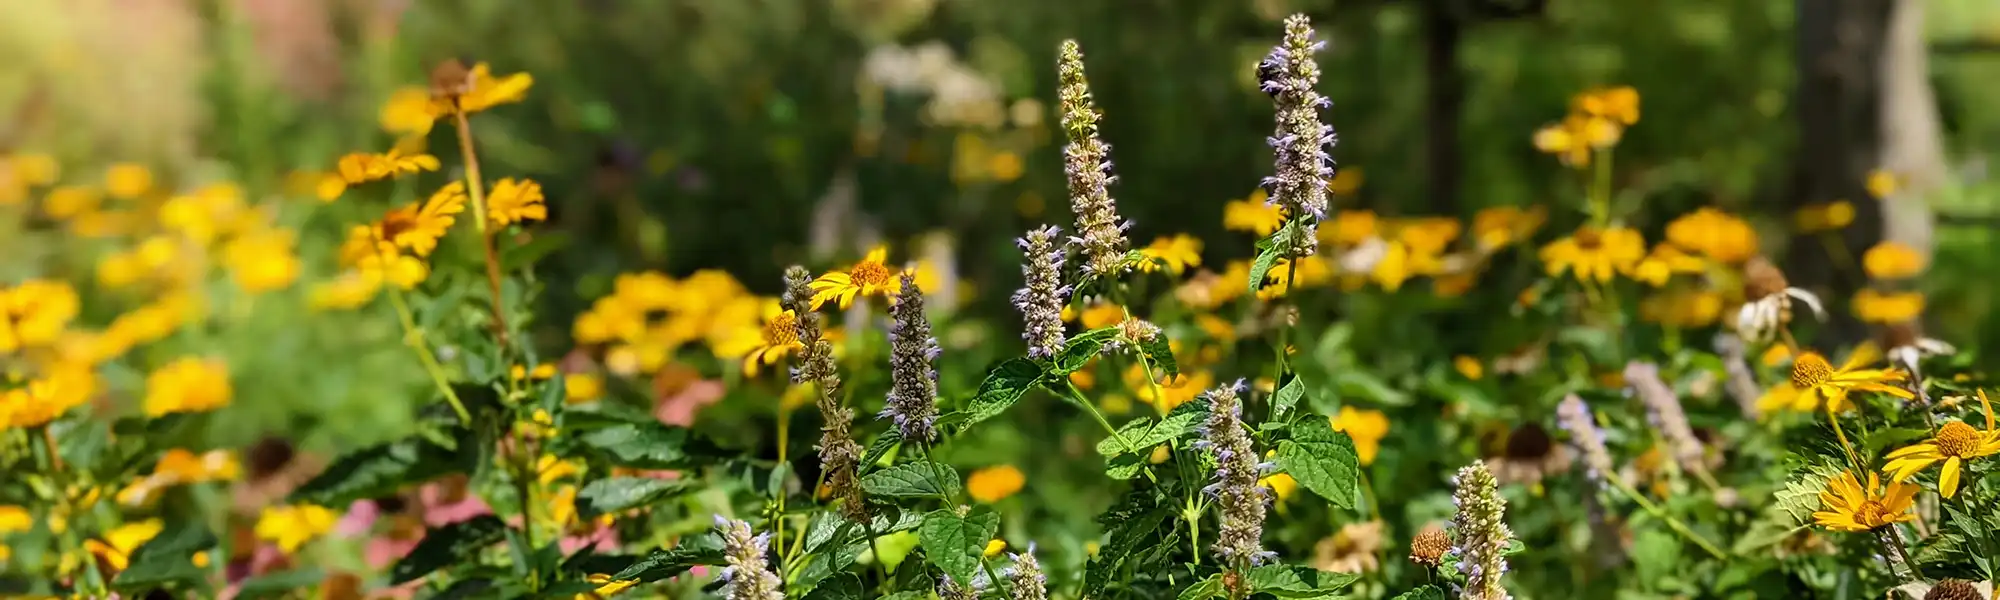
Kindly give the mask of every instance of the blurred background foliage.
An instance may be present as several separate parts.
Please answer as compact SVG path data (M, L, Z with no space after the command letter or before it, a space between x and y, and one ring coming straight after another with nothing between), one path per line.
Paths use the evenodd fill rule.
M1798 96L1799 15L1814 0L1528 1L1139 0L1127 2L916 0L430 0L33 0L0 7L0 145L55 153L81 173L118 159L154 164L170 180L238 180L255 194L277 194L296 172L326 171L341 152L389 146L391 138L374 127L383 100L445 58L465 57L537 78L528 104L478 123L488 171L534 177L548 190L551 226L570 241L545 264L541 340L560 350L570 316L607 291L619 271L727 269L760 293L775 293L782 265L850 260L878 240L892 243L895 261L945 255L967 290L1010 290L1018 279L1011 239L1037 222L1068 223L1053 98L1056 42L1080 40L1121 181L1113 190L1139 241L1185 232L1205 240L1209 265L1252 254L1250 238L1222 231L1221 204L1249 195L1269 167L1270 101L1255 88L1254 65L1291 11L1310 13L1330 45L1320 58L1343 166L1338 207L1466 217L1482 206L1548 204L1573 207L1584 183L1528 143L1534 129L1560 118L1575 91L1599 85L1632 85L1644 95L1644 126L1630 129L1617 154L1620 201L1660 221L1711 203L1753 218L1769 252L1783 252L1798 135L1797 108L1820 100ZM1935 239L1932 314L1952 341L1979 347L2000 340L1987 273L2000 264L1991 233L2000 196L1984 165L2000 139L2000 67L2000 6L1979 0L1925 1L1930 69L1951 177L1913 201L1945 214ZM317 351L393 330L315 322L333 332L292 342ZM1000 315L1005 294L972 292L967 310ZM441 127L429 146L450 164L454 150ZM1443 80L1460 92L1442 104L1432 90ZM249 340L246 355L286 348L279 339L262 347ZM1439 147L1458 168L1437 174ZM339 235L331 224L307 235Z

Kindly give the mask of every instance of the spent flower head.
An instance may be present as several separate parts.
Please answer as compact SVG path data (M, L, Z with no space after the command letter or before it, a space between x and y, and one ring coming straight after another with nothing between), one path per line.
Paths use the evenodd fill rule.
M804 267L794 265L785 272L786 289L780 304L795 313L797 340L802 346L791 374L794 385L812 385L817 389L816 406L823 420L819 451L820 467L827 475L826 484L833 496L842 500L841 511L850 520L863 523L868 518L858 480L858 467L863 448L852 437L853 411L840 402L839 389L841 382L837 372L832 343L825 338L822 316L810 308L814 292L811 287L811 275Z
M1073 40L1064 40L1059 47L1059 93L1061 120L1068 142L1063 149L1072 210L1075 216L1076 242L1083 248L1085 273L1099 276L1115 274L1125 262L1125 254L1129 245L1125 232L1132 223L1120 219L1108 187L1115 181L1109 156L1110 146L1099 137L1098 122L1101 116L1094 105L1078 44Z

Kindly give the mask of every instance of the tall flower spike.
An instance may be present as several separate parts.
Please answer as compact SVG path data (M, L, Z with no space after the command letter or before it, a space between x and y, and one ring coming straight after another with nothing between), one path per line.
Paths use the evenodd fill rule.
M1713 342L1715 351L1721 360L1727 375L1726 388L1729 394L1737 403L1743 416L1750 420L1757 420L1761 415L1756 402L1761 398L1763 391L1747 359L1747 350L1744 340L1736 335L1725 332L1717 335Z
M1048 600L1046 576L1033 554L1034 548L1032 542L1026 552L1011 555L1015 562L1007 573L1011 586L1009 600Z
M1024 251L1023 273L1025 286L1014 293L1012 299L1016 307L1023 315L1025 327L1022 337L1027 341L1029 357L1051 359L1064 343L1064 328L1061 318L1061 310L1071 291L1069 287L1061 284L1061 269L1065 256L1057 241L1061 231L1053 225L1028 231L1025 236L1017 240L1017 245Z
M901 289L895 303L890 307L891 319L888 335L891 346L891 388L882 417L893 419L904 440L928 443L936 438L934 424L937 413L937 372L933 363L941 351L924 310L923 296L912 271L905 270L901 276Z
M795 313L798 339L802 346L791 374L794 385L814 385L817 391L816 404L823 421L819 452L821 471L827 474L826 484L833 497L842 499L841 513L853 522L865 522L868 518L858 480L858 465L863 449L852 437L853 412L839 401L840 378L837 373L832 344L824 336L823 316L811 310L810 301L813 295L811 273L802 266L792 266L785 271L786 290L781 300L782 307Z
M1208 391L1211 413L1203 428L1206 436L1201 445L1213 450L1216 462L1215 481L1204 490L1216 498L1220 512L1220 528L1218 540L1213 547L1219 556L1234 569L1263 562L1276 556L1263 550L1260 543L1266 510L1266 489L1256 484L1266 469L1259 461L1241 417L1241 399L1242 381Z
M1653 424L1668 442L1673 459L1684 472L1705 474L1707 469L1703 461L1704 449L1700 441L1694 434L1687 420L1682 406L1677 396L1660 377L1657 365L1645 362L1628 363L1623 374L1647 408Z
M1326 218L1328 209L1327 186L1335 174L1335 165L1327 150L1336 143L1337 137L1332 128L1321 122L1319 110L1330 106L1330 101L1316 91L1320 70L1312 55L1324 47L1324 41L1315 41L1309 18L1302 14L1287 17L1285 37L1259 65L1260 86L1273 98L1276 109L1274 134L1267 140L1274 150L1274 174L1263 181L1271 203L1284 209L1301 226L1291 232L1286 257L1301 257L1316 254L1316 222Z
M1588 470L1587 475L1592 481L1601 481L1604 474L1611 472L1612 462L1601 431L1597 428L1593 414L1585 402L1575 394L1570 394L1558 405L1558 424L1569 433L1572 445L1577 447Z
M769 534L753 534L749 524L740 520L732 520L715 515L716 529L723 542L723 552L728 566L722 571L721 578L728 583L724 596L730 600L783 600L783 582L769 569L766 558Z
M1505 500L1498 494L1497 481L1483 462L1474 462L1460 470L1455 477L1453 501L1456 508L1453 523L1457 545L1453 551L1459 558L1458 568L1467 579L1461 597L1466 600L1508 600L1512 597L1503 588L1501 580L1507 568L1502 553L1510 543L1512 534L1504 522Z
M1109 185L1117 179L1111 174L1110 147L1099 137L1098 124L1100 115L1095 107L1086 77L1079 47L1074 40L1064 40L1059 47L1059 97L1062 122L1068 141L1063 150L1072 210L1075 217L1076 241L1083 247L1085 272L1094 275L1108 275L1117 272L1129 245L1124 232L1131 224L1119 218L1114 201L1109 193Z

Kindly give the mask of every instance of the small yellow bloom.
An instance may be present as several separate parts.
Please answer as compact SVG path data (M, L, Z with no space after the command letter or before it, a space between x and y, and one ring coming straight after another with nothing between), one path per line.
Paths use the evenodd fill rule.
M1468 379L1476 381L1481 380L1484 374L1484 364L1475 357L1467 355L1458 355L1453 360L1453 365L1456 371Z
M782 310L777 301L764 301L764 316L761 326L753 325L738 331L726 342L713 348L716 355L723 358L740 358L745 376L752 377L757 375L763 366L773 365L791 353L803 350L804 346L798 338L798 316L791 310Z
M294 554L300 547L330 531L340 516L327 508L309 504L286 506L277 506L265 508L254 527L254 534L257 539L274 543L287 555Z
M1350 406L1343 406L1335 417L1330 418L1331 427L1335 430L1345 432L1352 438L1360 464L1365 466L1373 464L1379 450L1381 440L1385 438L1390 426L1390 422L1384 413L1376 410L1356 409Z
M1117 325L1124 321L1126 312L1122 306L1108 302L1098 302L1090 305L1078 313L1073 311L1072 320L1078 320L1084 329L1095 329Z
M1473 237L1480 250L1490 252L1516 242L1527 240L1545 223L1547 210L1545 206L1538 205L1525 209L1515 206L1499 206L1482 209L1474 215L1471 227Z
M58 160L49 154L37 153L23 153L0 157L0 169L11 170L11 177L22 185L31 186L45 186L53 183L59 179L61 174L61 166Z
M989 558L995 557L1005 550L1007 546L1006 542L1002 539L998 538L992 538L986 545L982 553L984 557Z
M1532 138L1534 146L1542 152L1555 155L1566 165L1580 168L1589 165L1593 151L1616 146L1622 135L1622 128L1617 122L1610 119L1582 114L1571 114L1559 123L1547 126L1537 131Z
M1262 478L1258 481L1258 485L1272 490L1276 503L1282 504L1295 495L1298 485L1296 479L1288 473L1276 473Z
M1541 248L1540 255L1549 276L1556 277L1568 272L1580 281L1607 283L1617 274L1628 273L1646 256L1644 240L1637 231L1621 227L1602 229L1587 226L1577 230L1574 234L1551 243Z
M184 235L202 247L208 247L221 237L239 232L249 226L261 223L262 215L250 209L241 188L233 184L224 183L206 186L193 193L173 196L160 206L158 219L163 228Z
M437 116L431 112L431 99L429 90L418 86L406 86L393 92L381 107L378 117L378 122L384 131L397 135L423 136L429 133Z
M488 211L491 223L502 226L518 222L531 221L544 221L547 217L547 208L540 184L531 180L523 179L503 178L496 183L487 197Z
M1884 241L1870 248L1863 254L1863 264L1865 272L1872 278L1880 280L1892 280L1907 279L1921 274L1927 266L1924 256L1917 250L1907 245L1892 241Z
M1261 236L1268 236L1282 225L1285 217L1281 208L1268 203L1268 195L1264 190L1258 189L1245 199L1225 203L1224 225L1227 230L1249 232Z
M134 482L117 493L116 498L119 503L129 506L143 506L152 501L160 491L179 485L215 481L226 481L235 479L241 475L240 464L231 452L224 450L214 450L198 455L184 449L173 449L166 452L157 463L152 474Z
M98 192L91 188L79 186L60 186L48 191L42 200L41 207L43 214L53 219L60 220L71 219L96 212L101 203L102 199Z
M1336 212L1330 226L1320 228L1320 241L1324 244L1341 247L1358 245L1378 235L1379 219L1375 212L1364 210L1344 210Z
M1870 173L1866 178L1865 186L1870 196L1876 199L1887 199L1896 194L1900 187L1900 178L1893 172L1878 169Z
M431 114L435 117L443 117L458 113L469 115L480 112L497 105L521 102L533 84L533 77L526 73L517 73L498 78L491 74L489 65L483 62L476 64L467 72L462 65L455 65L458 72L452 73L449 66L438 69L438 75L462 75L466 78L461 82L439 82L434 80L431 92ZM446 83L447 87L439 88L438 83Z
M1872 289L1863 289L1854 295L1851 305L1852 311L1857 318L1867 323L1892 324L1909 322L1918 318L1923 312L1925 305L1925 296L1918 292L1882 292Z
M1003 464L976 470L967 477L965 481L967 492L973 499L982 503L994 503L1011 496L1020 491L1025 483L1024 474L1015 466Z
M80 310L80 298L72 286L61 280L30 279L11 286L0 285L0 357L27 348L40 347L56 342Z
M1660 244L1654 247L1654 251L1632 268L1632 279L1657 287L1663 286L1674 274L1697 274L1706 271L1706 263L1699 258L1685 253L1673 244Z
M1149 456L1148 461L1152 464L1162 464L1172 457L1170 446L1166 444L1161 444L1153 448Z
M521 381L531 378L537 381L546 380L554 377L557 372L556 364L551 363L540 363L531 372L523 365L515 365L510 368L510 378L515 381Z
M1173 275L1180 275L1190 266L1200 266L1202 244L1200 240L1185 234L1179 234L1174 236L1158 238L1140 251L1149 259L1138 263L1138 269L1144 272L1151 272L1163 268Z
M389 212L376 224L374 233L378 239L385 240L400 248L407 248L420 257L428 256L435 248L438 242L455 222L456 215L463 212L467 198L463 182L455 181L442 187L421 205L413 203Z
M136 199L152 190L154 185L153 173L146 166L134 163L117 163L109 167L105 174L105 190L113 198L124 200Z
M1906 399L1915 396L1910 392L1892 383L1902 382L1907 375L1898 369L1871 369L1865 367L1880 358L1880 352L1871 344L1863 344L1853 350L1846 362L1836 369L1820 354L1810 351L1801 352L1793 360L1789 380L1775 386L1758 400L1758 409L1765 413L1786 408L1797 411L1810 411L1823 404L1827 412L1841 412L1851 405L1847 397L1854 391L1883 393Z
M864 258L845 271L836 270L820 276L809 284L814 293L810 307L816 310L829 301L838 300L838 306L844 310L850 307L855 298L879 295L886 297L900 293L900 280L896 271L887 266L887 248L878 246L870 251Z
M1943 462L1939 483L1940 494L1945 498L1952 498L1959 488L1962 464L1973 459L2000 453L2000 428L1996 428L1995 417L1988 397L1983 389L1976 391L1986 416L1985 430L1976 429L1961 421L1950 421L1939 427L1934 437L1929 441L1912 445L1889 453L1883 472L1892 474L1893 481L1900 483L1934 463Z
M232 392L227 365L219 360L184 357L173 361L153 371L147 377L144 409L148 416L156 417L179 412L205 412L226 406L230 403Z
M1365 173L1361 167L1352 165L1343 165L1337 171L1334 177L1328 181L1327 191L1337 197L1349 197L1354 195L1365 182Z
M1881 484L1879 475L1871 472L1867 486L1863 487L1853 472L1845 472L1828 482L1828 488L1820 493L1823 509L1813 514L1816 524L1835 531L1854 532L1868 531L1894 523L1912 521L1917 517L1911 511L1914 497L1919 489L1916 485L1892 482L1886 488Z
M1311 288L1325 285L1333 281L1335 274L1331 265L1323 257L1313 256L1300 259L1296 272L1297 284L1303 288ZM1286 296L1292 286L1294 273L1290 259L1277 260L1267 275L1267 283L1258 292L1258 298L1269 299Z
M1731 265L1740 264L1758 254L1759 242L1755 229L1746 221L1711 207L1703 207L1693 212L1682 216L1669 223L1666 229L1667 240L1675 245L1701 254L1716 262Z
M340 158L337 163L337 171L344 183L350 186L424 172L435 171L442 167L439 159L430 154L418 152L407 153L401 148L393 148L384 153L350 153Z
M122 571L129 566L130 554L164 529L163 524L158 518L121 525L105 533L101 539L90 539L85 541L84 548L110 565L114 571Z
M96 390L96 379L86 367L59 366L42 378L30 380L25 387L0 390L0 429L37 427L48 423L60 417L69 410L86 402Z
M1643 320L1677 328L1692 328L1708 326L1715 323L1722 313L1723 299L1721 295L1711 290L1678 289L1664 293L1651 295L1640 302L1640 315Z
M290 229L274 228L237 236L223 247L223 259L233 281L246 292L254 294L279 290L289 286L298 278L302 267L300 260L294 252L297 237Z
M1177 376L1163 376L1165 380L1157 381L1159 396L1155 396L1153 386L1148 380L1145 370L1135 362L1127 367L1123 377L1125 384L1138 399L1153 405L1163 413L1198 397L1215 384L1214 376L1206 370L1185 370Z
M581 461L571 460L563 460L551 454L544 454L538 459L536 469L539 482L544 486L552 484L564 478L580 474L584 471ZM553 423L545 423L545 427L553 428ZM538 420L545 412L537 414Z
M604 382L602 376L595 373L573 373L565 376L564 382L565 388L565 402L570 403L579 403L588 402L602 397L604 392Z
M1572 99L1572 108L1575 112L1590 116L1609 119L1626 126L1636 124L1640 115L1640 97L1637 91L1628 85L1590 90L1579 94Z
M1794 214L1795 227L1802 233L1816 233L1842 229L1852 223L1856 214L1853 204L1845 200L1838 200L1829 203L1812 205L1800 208Z

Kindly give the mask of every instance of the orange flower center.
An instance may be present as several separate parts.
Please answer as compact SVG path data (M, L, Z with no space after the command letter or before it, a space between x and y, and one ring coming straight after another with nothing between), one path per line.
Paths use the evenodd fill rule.
M1574 236L1575 242L1579 248L1588 251L1596 250L1602 247L1604 242L1603 237L1601 232L1595 228L1589 227L1579 229Z
M1886 523L1885 517L1889 514L1889 510L1881 502L1874 500L1864 501L1856 510L1854 519L1858 524L1872 529Z
M1802 390L1811 389L1826 382L1832 376L1832 366L1818 353L1808 351L1801 354L1794 360L1791 371L1791 384L1796 389Z
M881 286L887 284L891 276L890 270L883 263L872 261L863 261L853 266L849 273L850 278L854 285L861 286Z
M1976 429L1962 422L1955 421L1947 423L1941 427L1935 438L1935 443L1940 453L1948 457L1969 458L1977 448L1980 435Z
M762 337L766 344L773 347L788 346L798 343L796 324L796 319L793 313L786 311L778 314L769 319L765 324L762 331Z

